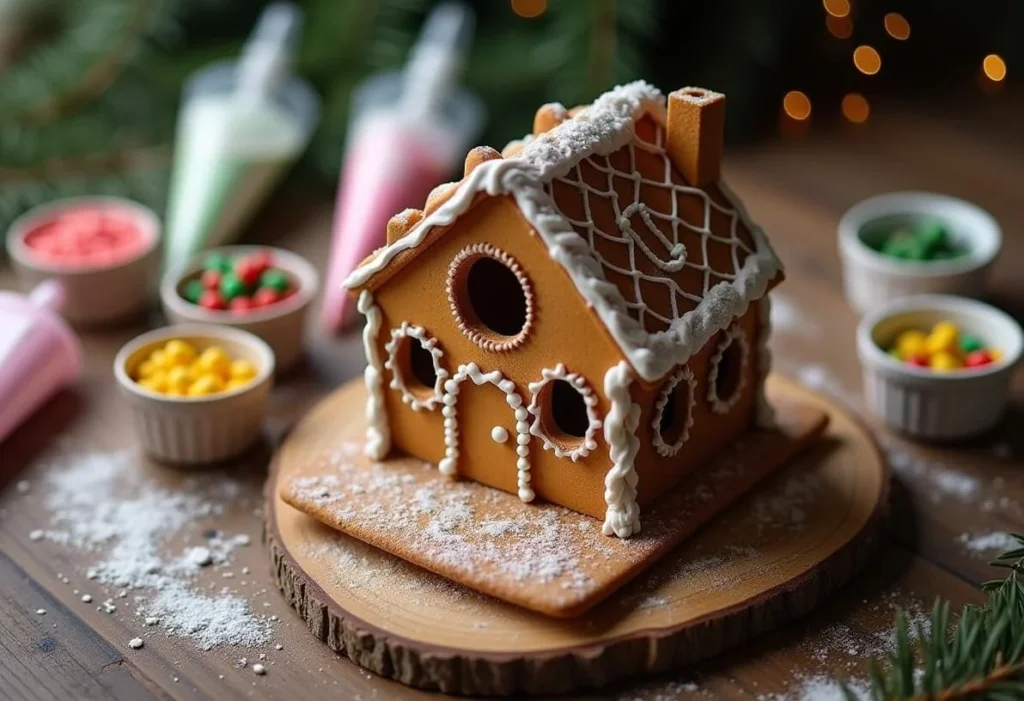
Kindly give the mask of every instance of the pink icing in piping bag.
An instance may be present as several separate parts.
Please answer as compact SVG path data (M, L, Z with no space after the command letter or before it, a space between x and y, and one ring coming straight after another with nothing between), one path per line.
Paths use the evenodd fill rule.
M47 280L42 282L27 296L0 290L0 442L58 391L78 379L82 366L82 352L77 338L58 312L64 303L64 289L57 281Z
M460 2L445 2L434 8L404 70L376 75L358 87L353 96L348 145L338 192L331 256L328 265L321 321L326 333L337 334L354 317L354 304L342 283L364 258L385 243L388 219L408 207L422 208L429 191L455 169L468 148L476 141L485 113L478 99L455 85L472 31L473 17L469 8Z

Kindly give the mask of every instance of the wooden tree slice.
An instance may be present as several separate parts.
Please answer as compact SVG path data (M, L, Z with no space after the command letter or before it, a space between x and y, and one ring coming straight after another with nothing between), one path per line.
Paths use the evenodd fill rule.
M877 542L888 493L888 471L869 433L837 404L783 378L771 377L768 389L773 400L806 402L829 413L831 422L820 444L762 484L609 599L576 619L558 620L476 593L330 528L284 503L278 495L280 484L314 457L296 450L296 445L310 445L310 450L362 440L362 387L352 382L325 399L296 428L275 459L266 492L267 537L275 581L318 638L372 672L413 686L471 695L562 692L599 687L634 676L658 672L704 659L807 612L866 563Z

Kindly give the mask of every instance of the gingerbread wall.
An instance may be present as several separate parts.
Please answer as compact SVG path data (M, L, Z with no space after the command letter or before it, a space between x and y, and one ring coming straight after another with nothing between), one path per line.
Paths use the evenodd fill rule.
M509 197L485 198L469 210L436 241L373 292L384 317L378 344L382 359L388 357L384 345L403 321L421 326L438 339L446 369L453 374L460 364L474 362L485 372L498 369L513 382L524 403L530 402L529 382L541 380L543 370L563 363L569 371L583 375L597 398L596 414L603 418L611 408L603 393L604 374L621 356L599 321L590 313L565 271L551 260L546 249ZM467 247L484 241L515 257L531 284L534 300L533 329L517 349L497 353L480 347L460 331L450 309L446 288L449 263ZM488 383L478 386L469 380L461 384L457 406L460 452L457 473L515 494L517 485L515 419L503 392ZM541 440L530 437L531 484L539 499L551 500L603 520L605 509L604 478L609 466L608 447L600 430L596 433L597 448L575 463L542 449ZM389 385L393 373L385 370L385 399L395 449L435 464L444 456L444 424L440 410L414 412ZM490 435L495 426L505 427L510 439L497 444Z

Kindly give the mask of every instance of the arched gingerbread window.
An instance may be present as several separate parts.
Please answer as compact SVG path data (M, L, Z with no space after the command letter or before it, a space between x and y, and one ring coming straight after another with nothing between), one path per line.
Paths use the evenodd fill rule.
M507 253L490 244L482 243L469 246L458 253L448 267L447 292L452 313L460 330L474 343L488 351L508 351L520 346L526 339L533 326L534 298L531 284L517 261Z
M656 451L663 457L671 457L677 454L689 437L689 432L694 422L693 411L696 404L697 386L696 377L687 365L676 369L661 387L655 401L652 419L653 443Z
M529 433L540 438L544 449L553 451L557 457L567 457L575 462L597 448L596 434L603 424L597 414L597 396L582 376L567 371L564 365L560 364L553 369L543 369L541 381L528 384L532 397L528 410L534 417Z
M711 358L708 379L708 398L713 412L724 415L734 407L741 397L746 381L746 372L750 353L749 344L741 328L736 323L724 332L715 352Z
M389 356L383 365L392 372L391 388L401 392L403 400L415 410L424 409L432 409L442 401L444 383L449 374L443 364L443 353L436 339L428 335L424 328L403 322L401 326L391 331L391 340L384 346Z

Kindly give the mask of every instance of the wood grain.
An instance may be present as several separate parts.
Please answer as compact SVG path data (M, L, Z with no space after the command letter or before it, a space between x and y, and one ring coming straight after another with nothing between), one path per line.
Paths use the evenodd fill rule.
M602 604L572 619L558 620L467 591L321 524L290 506L288 486L294 476L306 477L323 455L362 437L366 426L361 414L346 414L346 407L362 404L364 391L357 381L335 392L303 420L278 452L266 490L267 537L277 585L320 640L374 672L413 686L462 694L562 693L610 684L634 676L670 669L704 659L809 611L864 564L876 546L889 491L887 471L870 435L838 406L780 377L771 377L767 391L774 404L812 408L830 415L829 428L819 444L684 542L654 567ZM752 502L762 496L768 504L788 493L794 485L813 491L801 532L767 531ZM470 485L464 488L482 498L470 501L481 520L486 516L485 487ZM612 541L622 552L612 556L628 560L630 548L644 549L644 542ZM428 474L420 479L395 465L396 478L410 474L410 482L441 478ZM401 512L401 504L386 504L381 514ZM723 465L739 471L737 459ZM668 510L677 510L668 494Z
M788 323L776 323L771 343L777 368L793 376L819 383L855 408L860 402L860 378L853 340L856 317L843 300L835 242L836 225L843 210L867 196L894 189L925 189L965 197L990 211L1004 227L1004 252L993 270L991 298L1019 317L1024 316L1024 234L1024 210L1020 206L1020 183L1024 181L1024 143L1018 138L1024 99L1010 91L984 97L975 92L960 99L917 103L913 110L872 104L871 120L863 126L832 124L818 115L808 137L770 140L748 149L729 149L723 174L767 233L787 268L787 281L778 288L776 308L788 307ZM617 697L647 701L681 698L754 699L764 694L794 694L804 676L836 674L864 678L863 662L891 626L894 606L928 607L937 595L959 604L979 598L978 583L997 574L985 564L989 555L969 552L957 541L961 535L1024 529L1024 374L1017 374L1011 413L992 434L967 445L938 448L904 443L875 427L877 432L900 451L933 467L923 471L896 469L892 515L881 553L868 568L808 617L690 669L607 691ZM62 571L76 585L84 579L85 557L28 539L31 529L47 527L49 514L22 501L10 487L19 479L40 480L57 441L67 441L83 451L131 448L134 442L111 378L110 365L117 348L147 327L141 325L85 334L86 373L78 387L51 402L0 446L0 549L45 593L72 611L81 605L56 575ZM432 695L363 672L318 641L275 591L260 548L253 547L242 563L252 568L253 590L270 589L269 596L250 599L282 620L275 637L285 650L268 652L277 664L260 680L234 665L242 650L197 651L191 641L168 638L155 642L133 661L137 670L173 699L290 699L354 698L437 699ZM359 374L364 363L358 334L328 340L311 331L309 360L277 384L265 430L270 447L331 388ZM261 215L248 240L284 246L323 266L331 235L331 193L298 183L284 191ZM82 622L116 650L139 632L131 620L81 611ZM30 669L0 662L0 689L39 687ZM222 527L260 537L261 518L244 508L223 521ZM19 618L19 610L35 610L26 593L10 594L0 593L0 621ZM934 478L941 471L970 480L977 489L964 499L940 489ZM16 287L9 267L0 262L0 289ZM239 498L259 502L261 481L257 478ZM837 628L844 630L843 646L835 644ZM74 649L92 642L66 642Z

